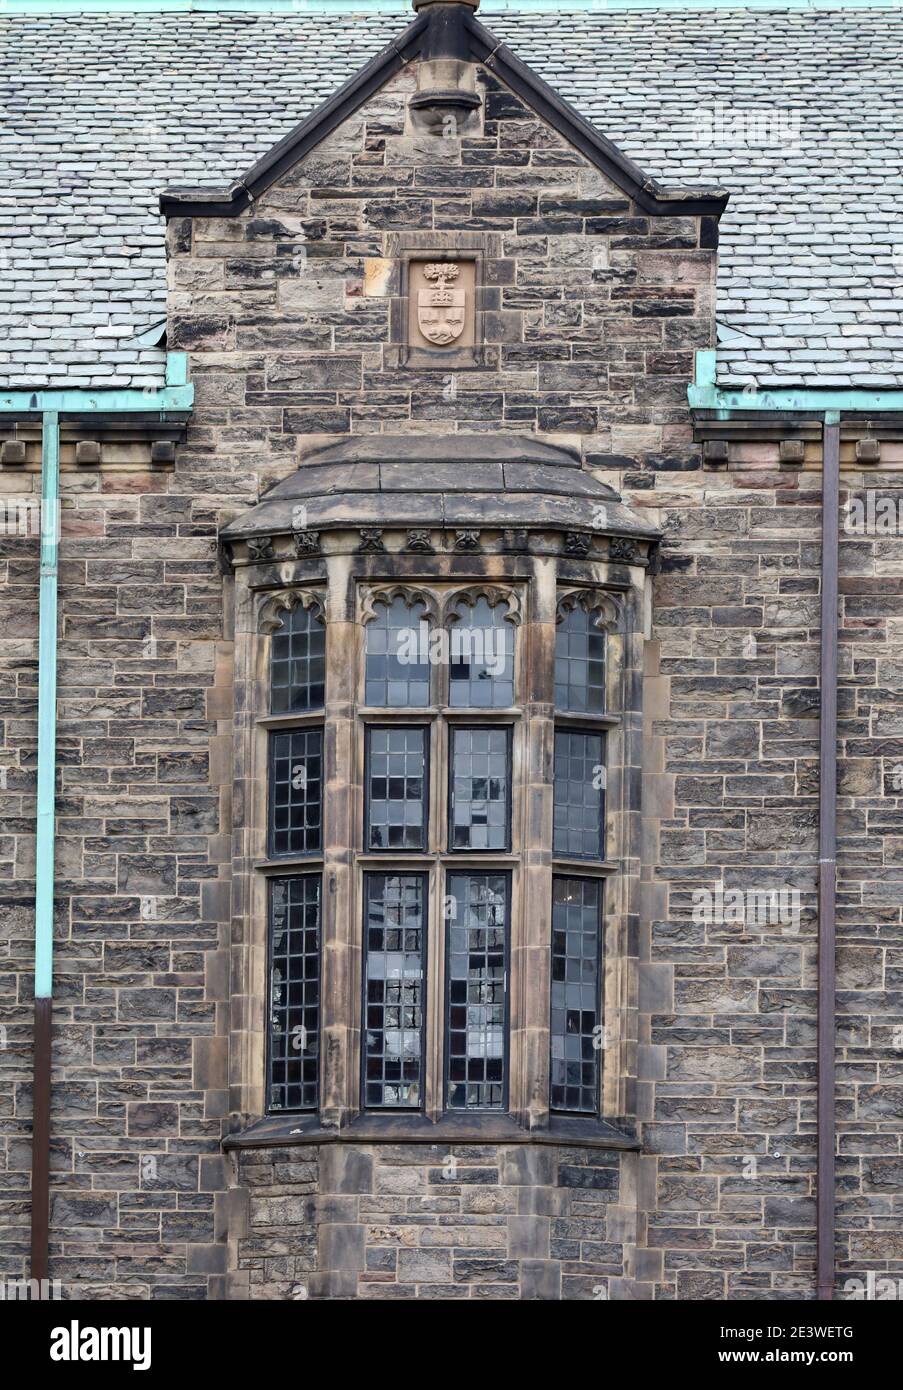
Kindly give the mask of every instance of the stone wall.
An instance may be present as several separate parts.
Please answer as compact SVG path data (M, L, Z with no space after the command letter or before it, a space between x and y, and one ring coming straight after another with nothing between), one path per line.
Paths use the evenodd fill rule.
M647 649L646 907L642 923L640 1101L644 1147L658 1175L649 1188L648 1245L665 1253L660 1298L811 1298L814 1278L818 749L820 458L810 452L806 469L780 469L777 444L732 443L730 473L651 478L667 535L655 588L655 639ZM903 560L900 537L841 535L840 561L839 809L837 1055L837 1287L854 1274L903 1270L901 1133L903 1129L900 871L898 850L903 763L899 706L903 628L897 615ZM718 884L741 891L788 888L800 893L798 920L693 921L693 890ZM872 487L899 496L900 444L883 444L883 474L857 468L850 440L843 444L842 500Z
M328 1268L368 1298L450 1289L455 1296L550 1297L566 1298L646 1293L667 1299L808 1297L814 1269L815 916L819 515L817 449L800 472L779 469L777 441L738 446L726 471L704 469L685 401L693 349L713 344L714 227L692 219L648 219L489 77L484 134L425 146L403 135L404 72L241 217L171 223L170 347L189 350L197 407L172 471L65 470L61 560L58 848L51 1273L71 1296L218 1297L231 1292L285 1299ZM639 1157L516 1146L460 1152L460 1183L436 1178L448 1154L379 1146L263 1151L224 1161L219 1139L244 1117L229 1114L228 1070L232 676L229 584L217 565L217 527L337 435L379 431L532 430L581 449L587 466L665 528L646 678L645 906L640 927ZM901 868L903 559L898 538L871 537L842 544L838 1258L840 1274L902 1268ZM27 1254L38 542L0 540L0 718L2 726L0 969L0 1273L22 1273ZM452 374L400 369L391 335L393 235L487 235L484 367ZM693 922L694 888L791 886L802 894L798 928ZM903 450L889 445L877 477L892 487ZM843 486L867 484L845 444ZM20 492L24 481L2 474L0 488ZM631 1176L609 1188L616 1160Z
M250 1298L593 1300L624 1297L625 1246L632 1242L635 1210L620 1205L622 1193L632 1192L637 1157L585 1148L561 1148L551 1145L365 1145L332 1143L313 1147L246 1151L239 1156L239 1181L247 1196L242 1222L237 1226L237 1282L244 1281Z

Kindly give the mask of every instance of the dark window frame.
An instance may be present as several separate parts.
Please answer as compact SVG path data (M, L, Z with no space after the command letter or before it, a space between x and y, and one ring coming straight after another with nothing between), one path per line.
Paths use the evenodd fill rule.
M433 612L423 604L422 600L408 601L403 594L394 594L391 598L379 592L374 598L373 615L364 627L362 674L359 687L362 707L369 709L391 711L415 711L428 710L436 700L437 671L432 662L427 663L426 683L427 687L426 700L418 705L391 703L388 699L389 676L378 678L386 684L386 701L371 702L368 698L368 661L371 656L383 655L369 651L370 635L373 630L381 628L382 624L376 609L384 610L386 632L403 630L391 627L389 620L397 603L403 605L411 616L410 627L419 626L419 622L427 622L430 638L439 625ZM419 617L414 618L417 609L422 610ZM406 685L410 684L410 677L405 677ZM371 682L377 677L370 677Z
M594 619L595 610L589 609L578 603L567 611L556 625L553 659L553 707L555 714L570 715L589 720L606 718L609 711L608 689L609 659L608 629L600 626ZM569 670L572 662L577 659L570 656L560 657L558 651L559 636L568 634L568 624L577 613L585 616L587 636L598 635L602 645L602 682L601 687L602 709L575 709L569 704L558 705L557 694L559 684L557 678L559 660L567 661ZM569 679L566 686L567 691L577 688ZM588 676L589 657L585 661ZM587 694L591 688L587 682L585 689Z
M553 735L552 778L553 821L551 850L553 861L571 860L588 864L606 863L606 821L608 788L607 784L608 762L608 728L604 726L591 727L583 723L578 724L569 722L562 724L554 722ZM556 774L555 770L557 741L559 735L573 735L595 736L601 740L601 765L605 770L606 777L605 784L600 790L599 841L599 854L578 854L568 851L560 851L555 848L555 830L554 819Z
M447 847L445 852L456 855L472 855L487 856L511 853L512 841L513 778L513 724L457 723L448 723L447 754ZM505 760L506 764L505 778L507 787L505 829L505 841L503 846L482 849L453 845L454 824L454 780L455 740L458 732L476 732L484 730L490 732L504 731L506 738Z
M393 722L367 722L364 726L364 774L363 849L364 854L388 855L428 854L430 837L431 743L432 724L400 719ZM374 846L370 845L371 765L371 737L373 731L409 731L415 729L423 730L424 764L422 805L423 813L421 825L422 845L416 848L393 846Z
M266 913L267 931L266 954L267 986L266 990L265 1113L274 1115L297 1114L319 1114L322 1098L322 1059L323 1005L322 992L323 970L323 876L321 870L312 872L288 873L269 876L266 887L267 904ZM317 1010L316 1094L313 1106L293 1107L274 1107L272 1103L273 1075L273 1030L272 1026L274 930L273 905L274 891L277 883L313 879L317 885L317 932L316 977L318 989Z
M267 822L266 833L267 855L270 860L277 861L288 859L323 858L323 806L325 790L325 724L310 724L300 724L296 727L282 727L269 730L267 738ZM319 753L321 766L319 816L319 846L315 849L277 851L274 846L276 799L276 785L274 773L275 751L278 739L298 735L319 734Z
M594 1106L593 1110L564 1108L553 1105L552 1056L552 1040L555 1035L552 1028L553 990L552 968L554 955L552 940L549 945L550 981L549 1010L549 1111L551 1115L597 1118L602 1114L602 1095L604 1074L605 984L605 955L604 944L606 913L605 898L608 880L606 876L590 876L566 872L554 872L552 878L552 934L554 938L555 881L567 881L597 884L599 892L595 965L596 969L596 997L597 1009L596 1026L602 1028L603 1045L595 1050Z
M325 617L317 607L299 602L285 612L278 626L271 632L268 668L268 711L271 716L282 717L316 715L325 709L327 676L326 627ZM307 634L313 633L317 625L322 630L323 698L320 703L311 703L296 707L288 698L292 690L298 688L309 689L309 681L305 686L294 687L290 681L292 656L276 657L276 639L287 640L290 652L292 639L299 634L294 631L294 624L299 613L307 616ZM289 679L285 685L277 685L274 679L274 669L278 662L288 665ZM275 709L275 690L286 690L286 709ZM312 660L309 653L306 661Z
M506 597L493 604L485 595L481 595L471 604L462 597L449 608L443 624L449 645L449 656L444 679L445 685L444 696L447 707L454 714L473 712L484 717L495 712L516 707L518 702L518 656L517 623L512 621L511 614L516 610ZM464 684L464 680L456 680L453 676L454 665L451 659L452 632L456 628L469 628L474 631L478 630L473 617L480 603L485 603L492 621L479 630L502 632L505 636L506 656L510 632L510 670L511 698L507 703L497 703L493 698L488 704L459 703L454 698L456 687ZM469 694L474 678L469 674L466 681ZM503 610L498 621L494 618L498 609ZM491 694L495 689L494 683L490 688ZM505 677L491 677L493 681Z
M445 869L443 904L447 903L452 879L456 877L488 877L492 875L503 878L506 882L504 932L504 965L503 969L504 993L502 1099L498 1106L454 1107L450 1104L450 1091L453 1083L448 1071L451 1058L449 1036L451 1031L450 1024L451 948L450 937L452 918L444 911L445 927L443 935L444 968L442 1066L441 1106L443 1115L458 1116L472 1114L502 1115L510 1111L511 1036L511 934L513 883L513 872L509 869L479 868Z
M366 870L362 873L361 912L362 950L361 973L360 1066L360 1112L375 1114L424 1114L426 1109L428 1051L427 1046L428 1020L430 892L430 870L412 867L393 871L380 869ZM369 1105L366 1100L367 1026L368 949L366 939L368 927L368 882L375 878L393 877L420 879L422 884L421 961L420 1088L421 1099L419 1106Z

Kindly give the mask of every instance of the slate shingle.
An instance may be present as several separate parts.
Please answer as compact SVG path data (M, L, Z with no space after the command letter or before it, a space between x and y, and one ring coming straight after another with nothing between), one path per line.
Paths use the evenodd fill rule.
M717 184L732 191L722 227L718 317L744 335L719 347L720 384L903 386L903 225L898 212L903 186L903 15L885 10L496 13L486 4L479 19L643 168L668 186ZM165 309L163 229L156 198L166 184L225 184L238 176L406 25L410 15L400 3L398 13L265 15L241 13L86 14L0 17L0 379L7 386L152 385L162 378L163 352L130 341L161 317Z

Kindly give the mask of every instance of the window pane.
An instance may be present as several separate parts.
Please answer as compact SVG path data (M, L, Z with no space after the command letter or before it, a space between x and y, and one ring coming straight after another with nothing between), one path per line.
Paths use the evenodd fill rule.
M305 609L300 604L285 616L282 628L273 634L271 641L271 712L275 714L319 709L324 707L325 689L325 628L310 609Z
M451 874L447 877L447 1041L446 1045L447 1105L449 1109L503 1109L506 1103L507 1075L507 938L510 877L506 874Z
M274 1110L315 1110L318 1103L319 1043L320 909L320 875L273 879L270 884L270 932L269 1109Z
M551 1016L550 1033L551 1065L551 1108L556 1110L598 1113L600 1040L595 1031L601 1020L600 978L602 884L593 880L555 877L553 881Z
M451 731L452 755L450 776L451 796L450 819L450 849L488 850L507 850L509 843L509 821L510 731L506 728L456 728Z
M422 875L393 875L371 874L365 876L365 938L364 1107L420 1108L422 1104L422 1018L424 971L426 878Z
M472 606L461 604L460 618L449 626L450 704L455 707L506 708L514 704L513 664L514 644L514 627L506 620L507 604L501 603L491 608L486 598L481 598Z
M604 859L604 734L556 729L555 741L553 853L561 856Z
M322 842L322 729L312 729L275 733L270 735L270 856L314 854L320 853Z
M428 796L427 789L427 729L423 727L374 728L367 728L367 815L366 844L368 849L418 850L426 847Z
M430 703L429 625L424 604L409 605L399 596L389 605L378 603L375 609L376 616L366 625L365 705L379 707L424 707Z
M558 627L556 633L555 677L555 707L560 710L581 713L603 713L605 709L605 633L594 626L594 618L579 606L569 611Z

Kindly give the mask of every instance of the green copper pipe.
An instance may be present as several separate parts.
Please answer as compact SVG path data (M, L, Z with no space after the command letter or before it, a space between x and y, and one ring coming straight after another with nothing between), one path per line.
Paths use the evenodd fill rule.
M35 961L33 1046L31 1215L31 1278L46 1290L49 1258L49 1186L52 1014L52 989L55 820L57 621L57 587L59 531L59 413L54 410L44 410L42 424L40 582L39 611L39 665L35 904Z
M43 412L39 632L38 742L35 895L35 998L50 998L52 991L55 772L56 766L56 724L55 720L57 657L56 633L59 530L59 413L53 409Z
M193 405L193 387L187 380L187 354L170 352L167 357L165 383L160 389L23 391L0 394L0 413L28 419L42 415L40 589L39 600L38 748L36 831L34 1023L33 1043L31 1217L31 1277L46 1295L49 1274L50 1120L52 1048L53 926L55 837L56 722L58 570L60 527L60 415L114 415L126 413L163 418L169 413L185 416Z

